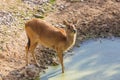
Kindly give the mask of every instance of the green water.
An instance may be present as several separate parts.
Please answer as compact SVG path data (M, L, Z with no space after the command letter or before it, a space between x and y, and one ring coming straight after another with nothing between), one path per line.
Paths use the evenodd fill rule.
M107 39L91 40L86 41L82 44L81 45L80 43L81 47L76 47L74 48L72 53L68 52L64 58L65 72L63 75L61 72L61 66L49 67L45 74L42 74L40 77L42 78L39 80L120 80L120 39L118 38L116 38L111 40Z

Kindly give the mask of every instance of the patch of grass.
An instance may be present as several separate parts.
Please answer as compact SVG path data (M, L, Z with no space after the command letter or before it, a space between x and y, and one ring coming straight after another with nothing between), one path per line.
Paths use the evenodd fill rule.
M54 4L56 0L50 0L50 4Z

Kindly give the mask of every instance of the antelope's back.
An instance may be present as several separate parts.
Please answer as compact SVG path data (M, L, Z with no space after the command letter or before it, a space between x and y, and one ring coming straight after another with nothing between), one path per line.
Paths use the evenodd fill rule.
M39 38L39 42L43 44L44 45L50 45L50 46L58 44L59 42L63 42L67 40L66 38L66 34L64 30L60 28L57 28L53 26L42 20L38 19L31 19L33 20L29 20L25 25L25 29L28 36L33 39L37 39L38 40Z

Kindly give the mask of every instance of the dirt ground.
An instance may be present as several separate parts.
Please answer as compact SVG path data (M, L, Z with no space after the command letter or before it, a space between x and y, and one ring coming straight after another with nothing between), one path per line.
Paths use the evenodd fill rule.
M30 57L31 63L31 65L27 66L25 66L25 46L27 42L26 33L25 35L24 27L24 23L29 19L36 17L43 18L43 19L57 27L61 27L63 24L63 20L67 20L70 22L74 22L72 21L77 20L76 27L78 32L77 36L77 40L76 43L78 43L90 38L96 38L103 37L101 38L110 37L120 37L120 0L55 0L57 1L51 0L35 0L37 1L31 0L15 0L17 1L11 0L3 0L5 1L0 0L0 51L0 79L7 80L22 80L35 79L37 75L38 77L40 72L44 71L44 67L39 68L35 66L32 57ZM37 46L36 51L35 49L37 59L42 66L53 65L54 61L58 62L57 61L56 56L54 51L49 49L42 46Z

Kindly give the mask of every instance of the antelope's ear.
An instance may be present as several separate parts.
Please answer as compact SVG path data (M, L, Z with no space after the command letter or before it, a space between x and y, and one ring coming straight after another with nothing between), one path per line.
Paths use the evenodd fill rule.
M69 22L65 20L63 22L64 25L69 26Z

